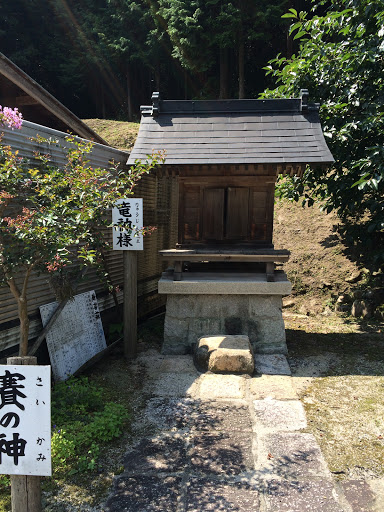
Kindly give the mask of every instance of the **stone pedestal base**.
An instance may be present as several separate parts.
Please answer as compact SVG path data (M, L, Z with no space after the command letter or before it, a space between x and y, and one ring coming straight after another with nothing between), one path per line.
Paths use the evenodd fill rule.
M164 274L159 283L159 293L167 293L166 315L165 320L163 354L184 354L192 351L193 347L201 337L223 334L234 335L247 335L255 353L269 354L274 353L287 354L285 330L282 314L282 296L291 293L291 284L282 272L276 282L267 282L265 275L228 275L224 276L192 275L180 282L172 281L172 275Z

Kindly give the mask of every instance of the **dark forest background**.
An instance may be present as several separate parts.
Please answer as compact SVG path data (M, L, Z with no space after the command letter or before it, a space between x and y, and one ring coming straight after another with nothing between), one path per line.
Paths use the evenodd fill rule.
M290 7L307 10L312 6L309 0L77 0L3 0L0 4L0 50L81 118L99 117L131 120L138 117L140 104L149 104L152 92L157 90L167 99L255 98L270 84L262 69L277 53L289 57L294 50L292 38L288 36L289 20L280 18Z

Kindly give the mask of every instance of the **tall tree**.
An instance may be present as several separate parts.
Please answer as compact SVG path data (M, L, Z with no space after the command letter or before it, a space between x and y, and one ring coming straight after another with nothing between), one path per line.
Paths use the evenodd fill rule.
M148 101L153 90L160 89L165 97L178 99L183 98L253 97L264 88L265 78L260 68L277 52L285 53L287 21L280 18L286 1L294 4L309 0L273 0L267 4L261 0L13 0L8 2L0 2L0 45L4 53L79 116L119 117L130 118L138 114L139 105Z
M244 97L246 93L246 67L262 66L262 62L258 60L258 55L272 54L271 43L280 31L280 39L278 49L284 50L285 30L286 24L281 19L281 15L284 11L285 0L270 3L266 6L261 0L150 0L151 12L157 23L159 33L166 31L172 45L172 55L181 62L182 66L196 76L207 73L219 78L215 84L202 84L202 96L226 98L235 96ZM253 50L256 41L260 47L256 56Z
M310 16L305 12L298 12L292 8L285 16L294 20L290 31L300 43L299 51L289 59L279 57L271 61L266 70L277 80L277 88L265 92L264 97L287 97L298 94L300 88L308 88L313 99L321 102L321 116L325 134L336 162L331 171L326 173L318 169L307 170L302 180L296 180L283 190L284 194L296 197L308 186L307 199L311 204L318 197L324 200L328 211L335 209L344 222L345 232L351 242L361 245L362 254L369 252L375 259L377 265L384 265L384 83L384 12L382 0L333 0L324 14Z

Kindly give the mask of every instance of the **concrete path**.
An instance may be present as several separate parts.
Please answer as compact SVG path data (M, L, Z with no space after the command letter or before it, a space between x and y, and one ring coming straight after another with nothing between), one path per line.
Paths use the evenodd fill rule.
M351 481L337 483L329 471L315 438L310 434L301 432L307 427L305 413L292 385L289 367L284 356L256 356L257 377L197 373L190 356L162 356L154 351L141 355L137 364L145 366L148 377L145 391L148 397L146 411L135 428L144 435L127 452L124 462L124 472L115 479L114 488L104 507L105 512L194 512L217 511L260 512L378 512L384 510L376 503L371 489L365 481Z

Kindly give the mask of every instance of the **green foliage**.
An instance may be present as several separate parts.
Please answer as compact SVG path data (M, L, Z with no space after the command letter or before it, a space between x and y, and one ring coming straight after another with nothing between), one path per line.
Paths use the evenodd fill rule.
M290 186L286 181L280 191L281 195L297 199L302 191L307 190L308 202L319 198L324 201L327 212L336 209L344 224L344 232L348 241L357 245L360 253L370 254L376 265L382 265L384 261L384 84L383 76L384 66L384 11L382 0L333 0L324 15L311 15L291 9L285 16L292 19L291 33L300 42L299 51L290 59L279 56L271 61L265 69L276 81L278 87L264 92L263 97L285 97L298 96L299 88L308 88L312 99L321 102L321 118L326 139L336 161L329 173L319 169L308 169L301 180L292 180Z
M38 162L27 162L20 159L17 153L8 146L0 146L0 210L3 216L0 226L0 247L3 273L1 277L7 279L7 275L25 265L33 265L41 270L57 271L73 261L73 253L68 248L73 245L80 245L79 256L84 264L94 264L98 262L100 248L108 248L100 230L101 226L108 226L111 222L106 213L115 203L117 199L132 193L132 189L143 173L147 173L159 160L155 157L149 165L139 163L127 172L114 167L110 169L93 168L87 158L92 149L92 143L68 137L67 162L64 167L56 167L50 161L49 155L43 154L36 156Z
M0 510L2 510L6 511L11 510L11 487L10 476L6 475L0 475Z
M60 471L73 473L77 472L92 471L97 467L97 461L101 448L108 442L120 436L129 416L125 409L122 405L111 402L105 402L105 395L102 389L88 381L86 377L78 378L72 377L66 381L55 385L52 395L52 421L53 425L52 444L52 458L55 472Z
M4 491L9 489L10 485L10 476L8 475L0 475L0 493Z

